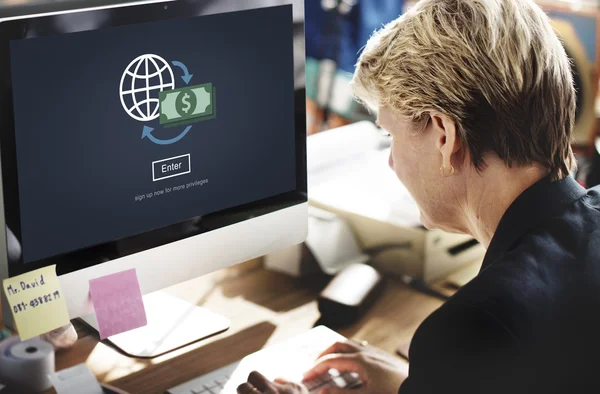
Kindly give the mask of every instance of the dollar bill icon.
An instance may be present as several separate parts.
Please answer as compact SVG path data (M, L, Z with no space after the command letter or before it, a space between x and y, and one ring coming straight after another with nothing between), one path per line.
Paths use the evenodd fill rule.
M186 125L203 120L211 119L215 117L215 107L214 102L215 94L215 90L211 83L160 92L159 96L160 108L160 124L166 127Z

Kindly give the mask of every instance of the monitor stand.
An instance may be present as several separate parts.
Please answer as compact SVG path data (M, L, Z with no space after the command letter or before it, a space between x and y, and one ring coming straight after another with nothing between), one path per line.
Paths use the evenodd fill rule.
M148 325L130 331L109 337L107 340L127 355L140 358L152 358L225 331L230 327L229 319L215 313L159 291L143 296ZM95 314L81 318L85 323L98 331L98 326Z

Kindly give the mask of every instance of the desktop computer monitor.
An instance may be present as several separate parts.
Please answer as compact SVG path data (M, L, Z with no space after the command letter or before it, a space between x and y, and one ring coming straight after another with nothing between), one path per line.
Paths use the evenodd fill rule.
M89 280L135 267L142 292L146 294L305 240L307 229L306 134L303 34L302 18L291 0L252 1L198 0L123 2L86 9L100 1L17 1L22 16L11 16L10 1L2 11L0 23L0 145L2 181L0 185L0 279L8 278L49 265L56 267L71 319L94 314L89 294ZM10 311L3 302L5 324L13 325Z

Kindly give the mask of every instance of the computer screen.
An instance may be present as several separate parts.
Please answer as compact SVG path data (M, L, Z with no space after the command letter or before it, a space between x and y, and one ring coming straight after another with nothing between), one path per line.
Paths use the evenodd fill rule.
M3 49L0 56L2 125L1 144L5 217L7 226L20 245L20 259L9 263L10 276L53 263L64 273L195 235L279 209L306 201L305 169L300 166L304 149L293 129L304 121L298 109L300 93L295 85L293 12L291 4L208 14L203 13L202 1L185 1L147 7L143 16L127 8L33 18L0 24Z

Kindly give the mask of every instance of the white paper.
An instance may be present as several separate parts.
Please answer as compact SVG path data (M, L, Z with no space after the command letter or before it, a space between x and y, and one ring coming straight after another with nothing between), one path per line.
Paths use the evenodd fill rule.
M308 143L308 181L309 199L325 205L380 221L404 227L412 227L421 225L419 207L388 164L389 148L382 149L381 139L377 137L375 126L368 122L362 122L353 125L311 136Z
M81 364L49 375L50 380L58 394L103 394L103 390L96 378L85 364Z
M360 157L366 152L375 150L386 142L387 138L383 137L372 123L366 121L312 135L307 140L307 157L308 171L309 175L313 175L329 169L329 168L355 157Z

